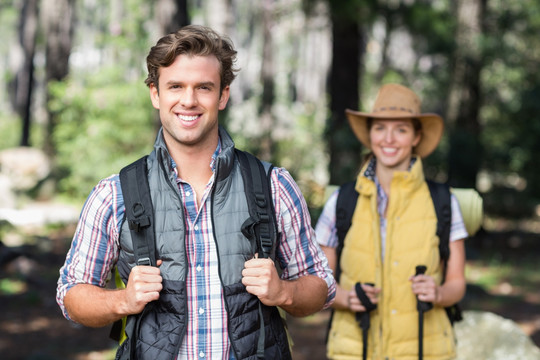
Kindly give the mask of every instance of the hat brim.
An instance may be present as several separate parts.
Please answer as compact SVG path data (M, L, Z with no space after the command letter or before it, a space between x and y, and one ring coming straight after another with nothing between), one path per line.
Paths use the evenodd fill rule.
M417 115L398 113L394 114L384 113L379 114L367 113L346 109L346 114L351 128L356 136L365 147L371 149L369 137L369 131L367 125L368 118L377 119L382 119L395 120L416 118L422 123L422 133L421 140L415 148L414 152L421 157L424 158L431 154L436 148L441 140L444 129L444 123L442 118L438 114L431 113L415 114Z

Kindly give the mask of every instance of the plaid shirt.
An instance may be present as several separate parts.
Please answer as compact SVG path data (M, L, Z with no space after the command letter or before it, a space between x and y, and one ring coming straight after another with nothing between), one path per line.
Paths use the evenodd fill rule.
M212 226L210 194L214 181L212 176L202 196L199 209L192 186L177 176L177 182L183 202L186 226L185 240L189 269L186 280L188 303L188 328L177 359L233 359L228 336L226 312L219 275L218 258ZM124 204L118 175L114 175L99 182L89 196L83 208L75 235L64 265L60 270L57 292L57 300L65 317L69 318L63 303L64 296L71 287L82 282L104 287L118 258L119 246L119 232L124 216ZM285 169L275 167L271 175L271 186L278 227L282 237L276 255L283 269L282 279L294 279L311 273L325 280L329 287L325 307L329 307L335 295L335 283L325 257L313 238L314 233L310 223L310 216L304 199L296 183ZM210 166L214 170L215 159L220 150L219 144ZM172 164L176 173L176 165Z

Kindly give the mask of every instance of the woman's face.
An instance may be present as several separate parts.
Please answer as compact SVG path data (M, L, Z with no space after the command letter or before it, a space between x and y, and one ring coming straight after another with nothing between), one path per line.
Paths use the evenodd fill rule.
M372 125L369 132L370 137L371 149L377 159L377 166L381 166L390 170L401 171L406 171L410 163L413 148L420 142L421 134L416 132L411 119L390 120L382 119L373 119Z

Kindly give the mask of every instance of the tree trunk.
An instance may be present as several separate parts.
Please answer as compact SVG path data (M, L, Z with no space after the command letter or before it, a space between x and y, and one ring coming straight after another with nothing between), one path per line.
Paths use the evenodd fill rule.
M274 144L272 137L272 128L275 121L272 112L275 96L275 85L274 81L275 73L275 66L274 62L272 29L273 21L273 10L274 0L264 0L262 7L263 51L261 66L261 81L263 88L258 112L259 116L259 122L261 130L261 135L258 144L258 148L257 155L262 159L268 161L272 161L272 157Z
M453 75L449 90L446 119L449 125L450 148L449 153L449 183L456 187L475 187L477 175L481 164L482 152L480 137L479 109L481 101L480 74L482 67L482 54L480 46L480 39L483 34L482 21L487 0L456 0L455 8L458 25L456 35L456 49L453 56Z
M176 31L180 28L191 23L190 22L187 5L187 0L158 0L156 4L156 18L160 31L160 35L165 35Z
M69 69L69 57L72 48L74 19L74 0L43 0L42 8L43 20L46 43L46 57L45 76L46 84L56 81L61 81L68 75ZM56 147L53 140L53 136L57 122L56 114L51 111L47 105L47 112L48 121L47 132L45 142L45 151L51 159L54 159L56 152ZM46 89L46 101L48 104L51 99L51 93Z
M345 115L345 109L359 110L359 91L360 77L359 70L363 60L363 34L357 17L342 13L334 1L329 1L331 12L333 44L332 53L332 62L329 81L330 103L331 114L327 124L327 134L330 157L330 184L341 184L354 178L359 168L361 145L352 132Z
M38 26L38 0L29 0L24 2L20 13L19 26L19 40L22 52L21 66L16 70L16 74L14 79L10 85L13 90L11 93L11 101L16 112L20 117L22 125L22 131L20 141L20 146L30 146L31 108L34 83L34 63L33 63L36 45L36 37Z

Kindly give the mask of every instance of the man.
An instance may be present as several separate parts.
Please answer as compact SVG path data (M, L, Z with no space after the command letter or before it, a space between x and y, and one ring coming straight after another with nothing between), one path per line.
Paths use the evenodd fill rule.
M248 215L243 184L231 137L218 124L218 113L226 107L235 73L234 64L236 53L230 40L203 26L187 26L160 39L147 56L148 77L146 81L153 106L159 110L162 126L148 161L148 176L155 215L157 266L136 266L129 228L124 220L125 209L118 174L104 179L95 187L87 200L58 282L57 300L66 318L87 326L101 327L127 316L126 334L128 338L119 349L118 358L157 359L250 359L263 357L269 359L287 359L291 357L286 335L277 306L294 316L306 316L330 305L335 293L335 284L325 257L315 241L305 201L290 174L284 168L273 168L271 174L271 190L279 234L275 258L282 271L280 276L273 260L260 258L239 228ZM116 264L126 285L124 290L105 289L108 276Z

